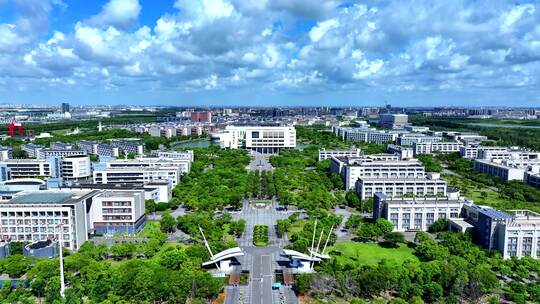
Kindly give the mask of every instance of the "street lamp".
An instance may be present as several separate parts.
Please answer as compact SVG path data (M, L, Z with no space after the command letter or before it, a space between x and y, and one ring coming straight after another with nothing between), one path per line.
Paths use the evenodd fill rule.
M61 223L56 226L56 228L61 228L59 229L58 238L59 253L60 271L60 285L61 283L60 290L60 294L62 299L65 298L65 285L64 272L63 261L62 244L61 239L60 241L62 224Z

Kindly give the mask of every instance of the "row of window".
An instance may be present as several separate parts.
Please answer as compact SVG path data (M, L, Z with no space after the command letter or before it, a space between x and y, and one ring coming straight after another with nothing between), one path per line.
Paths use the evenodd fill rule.
M61 219L63 220L57 219L23 219L25 220L19 219L2 219L1 222L3 226L12 225L56 225L61 223L64 224L68 224L70 220L66 219Z
M57 217L62 216L66 217L70 214L66 211L23 211L9 211L11 212L3 211L5 212L0 212L0 216L4 217L11 216L15 216L20 217L25 216L25 217L30 216L34 216L45 217L43 216L52 217Z

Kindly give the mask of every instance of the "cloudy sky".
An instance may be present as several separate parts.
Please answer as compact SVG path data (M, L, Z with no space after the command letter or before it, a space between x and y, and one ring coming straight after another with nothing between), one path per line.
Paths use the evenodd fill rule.
M0 0L0 103L57 103L61 102L107 104L220 105L381 105L385 100L395 105L485 105L540 106L540 5L534 1L491 1L429 0L423 1L259 0L4 0Z

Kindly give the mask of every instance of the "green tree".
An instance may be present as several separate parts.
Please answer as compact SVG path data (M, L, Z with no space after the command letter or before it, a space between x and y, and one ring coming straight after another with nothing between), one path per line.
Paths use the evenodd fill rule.
M384 239L385 243L386 243L392 247L396 247L395 248L399 247L399 244L405 242L405 238L403 233L399 232L389 232L384 235Z
M279 238L282 238L285 233L287 233L291 225L291 222L287 219L279 219L281 220L277 220L276 229L276 233Z
M392 231L393 229L393 224L389 221L385 219L380 218L376 220L375 225L378 231L378 235L381 236Z
M449 256L449 252L447 248L438 244L433 240L427 240L422 243L416 248L416 254L420 259L424 261L443 260Z
M311 282L311 275L307 274L300 274L296 276L295 275L294 283L294 287L297 292L302 294L307 292L310 288Z
M420 244L418 243L423 243L425 241L433 239L425 232L423 231L418 231L417 233L416 231L414 242Z
M238 238L242 236L245 230L246 223L245 220L241 219L237 221L232 221L230 224L231 233L232 233Z
M442 297L443 295L443 289L439 283L435 282L431 282L423 286L424 292L424 300L430 303L432 303L436 301Z
M360 238L364 240L371 240L381 235L380 234L380 233L374 224L370 224L366 223L362 224L355 234Z
M174 232L176 230L176 226L177 224L176 219L168 212L166 212L162 214L162 215L160 223L160 230L166 233Z
M154 200L152 199L146 199L145 202L145 213L147 214L151 214L151 213L156 211L156 204Z
M437 219L429 228L430 232L438 232L447 231L449 223L447 219Z
M12 255L7 257L3 263L4 264L3 268L4 272L8 274L12 278L17 278L24 274L30 267L31 263L30 260L19 254L15 254L17 255Z

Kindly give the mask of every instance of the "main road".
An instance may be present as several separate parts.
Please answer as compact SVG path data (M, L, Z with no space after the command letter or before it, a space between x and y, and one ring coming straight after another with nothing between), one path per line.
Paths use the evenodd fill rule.
M246 223L245 231L242 237L238 241L246 256L239 259L241 263L242 270L250 272L250 278L247 286L230 286L226 288L226 304L249 304L253 303L258 304L264 304L281 303L294 304L298 303L295 295L289 287L284 286L279 290L272 290L276 270L281 268L278 262L282 261L281 252L287 240L278 238L275 232L275 227L277 220L287 218L293 211L278 211L278 203L276 199L272 199L270 203L265 207L257 207L250 205L249 200L244 200L242 211L231 214L235 220L244 219ZM269 242L268 246L260 247L253 246L253 229L256 224L268 225L269 231Z
M267 255L261 252L256 252L253 257L250 285L250 291L251 299L250 303L255 304L272 304L273 302L272 286L273 282L273 276L272 257L271 255Z

